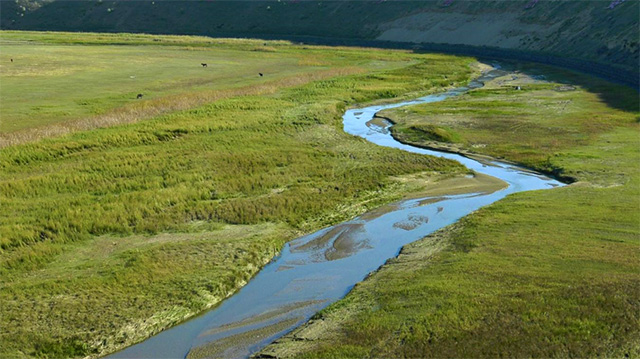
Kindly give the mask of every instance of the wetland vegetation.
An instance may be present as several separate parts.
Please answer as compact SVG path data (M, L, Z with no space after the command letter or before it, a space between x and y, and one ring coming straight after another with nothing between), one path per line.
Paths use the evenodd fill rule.
M291 239L352 217L416 191L425 191L424 182L464 175L467 171L455 162L379 147L343 133L341 117L346 108L354 104L437 92L466 83L478 70L474 58L376 49L313 47L278 41L212 39L204 37L16 32L0 32L0 115L0 357L12 358L97 357L130 345L215 305L243 285ZM638 298L640 153L637 91L577 73L527 64L511 66L520 73L496 79L484 88L438 103L398 109L380 114L395 121L394 136L406 143L498 157L576 181L571 186L545 191L518 193L473 214L453 226L406 247L400 255L358 286L347 297L318 314L314 321L264 352L300 357L551 356L640 356Z
M442 102L384 111L381 115L395 121L394 137L414 145L500 157L577 181L570 186L549 190L518 193L475 212L454 225L405 247L400 255L356 287L345 298L316 315L311 322L264 350L263 354L300 358L361 357L637 357L640 353L639 333L640 251L638 244L640 233L638 203L640 196L640 151L637 91L584 75L536 65L514 65L509 69L518 71L493 80L484 87Z
M24 33L2 32L2 137L15 140L0 150L0 328L0 356L10 358L34 357L43 358L98 356L122 348L211 307L240 287L290 239L313 230L349 218L420 188L415 181L401 181L405 176L418 173L446 178L466 171L456 162L384 149L343 133L340 118L346 106L356 103L437 91L466 82L472 76L474 59L435 54L421 55L400 51L305 47L279 42L265 45L262 41L128 35ZM119 113L117 120L102 121L100 115ZM63 126L65 131L38 131L49 126ZM181 70L188 82L177 81ZM134 99L139 91L145 94L143 100Z

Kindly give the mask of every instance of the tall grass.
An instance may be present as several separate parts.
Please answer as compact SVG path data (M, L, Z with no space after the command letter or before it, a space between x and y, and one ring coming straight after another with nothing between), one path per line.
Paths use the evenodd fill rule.
M487 87L438 103L388 111L384 114L399 123L398 138L421 145L435 145L434 137L420 138L421 133L411 130L411 126L431 126L449 131L457 136L456 144L461 149L477 153L497 155L544 170L556 170L579 181L569 186L549 190L518 193L473 213L454 226L407 246L399 256L357 287L345 298L326 309L306 328L268 349L268 353L282 357L313 358L397 357L638 357L640 270L638 199L640 195L640 142L638 136L638 97L634 90L585 76L525 64L514 81L510 75L493 80ZM547 82L532 81L529 75L547 74ZM514 85L521 85L524 90L513 90Z
M44 241L75 241L107 233L154 233L160 230L178 230L182 224L195 220L212 220L237 224L283 220L296 227L314 213L358 194L384 185L384 178L423 169L446 170L457 167L448 161L384 150L365 145L343 148L305 144L307 132L317 130L319 125L330 125L332 132L339 131L341 111L345 108L337 99L342 96L359 101L393 95L410 76L402 76L395 84L383 85L406 70L401 70L386 76L345 78L322 81L288 91L274 98L249 96L224 100L193 110L172 114L134 126L118 127L83 133L59 140L46 140L40 143L5 148L0 159L0 167L5 175L1 183L3 215L0 220L3 236L0 248L6 249ZM287 189L275 195L268 195L276 188Z
M319 49L316 54L337 58L345 56L345 63L294 79L290 77L257 86L211 93L178 95L170 100L149 101L110 126L3 148L0 152L0 322L0 356L49 358L95 356L122 348L213 306L244 283L290 238L352 216L402 195L403 188L390 177L425 171L455 173L465 170L455 162L380 148L342 132L341 116L346 107L356 102L379 100L413 91L426 92L441 90L443 74L455 75L460 84L470 76L472 59L435 55L413 55L384 51ZM376 61L359 69L350 65L360 54ZM71 130L94 128L92 123ZM153 116L137 123L138 117Z

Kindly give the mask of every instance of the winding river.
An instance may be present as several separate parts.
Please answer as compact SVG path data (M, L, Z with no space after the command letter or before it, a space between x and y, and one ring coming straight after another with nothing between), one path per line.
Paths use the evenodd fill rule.
M455 154L429 150L403 144L393 139L388 130L391 124L373 117L382 110L415 104L437 102L481 86L489 79L505 73L496 69L486 73L466 87L457 88L441 94L427 96L410 101L348 110L343 117L344 129L347 133L362 137L375 144L421 154L454 159L475 172L495 177L509 184L503 189L488 193L476 193L420 198L401 201L351 220L294 240L285 245L280 256L267 265L245 286L234 295L209 312L160 333L140 343L113 354L107 358L241 358L249 356L306 321L316 312L346 295L352 287L391 258L397 255L402 247L454 222L472 212L516 192L545 189L564 185L557 181L515 166L498 162L481 162Z

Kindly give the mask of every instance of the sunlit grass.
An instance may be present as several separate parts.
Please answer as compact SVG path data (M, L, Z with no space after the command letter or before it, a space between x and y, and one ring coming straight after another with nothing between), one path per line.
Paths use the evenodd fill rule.
M435 145L438 138L423 135L411 127L439 129L453 135L449 140L463 150L504 157L543 170L569 176L579 182L551 190L517 193L474 213L453 226L406 247L398 258L391 261L377 273L357 286L347 297L320 313L308 327L297 333L298 340L285 340L270 348L285 357L321 358L334 357L344 358L501 357L636 357L640 355L638 342L640 327L638 294L640 290L640 216L638 212L640 193L640 147L637 93L633 90L582 75L528 65L520 68L524 73L548 75L548 83L533 83L521 74L515 84L523 87L514 91L514 84L502 78L466 95L437 103L387 111L383 114L398 122L396 137L420 145Z
M320 72L337 72L341 68L351 72L398 67L411 60L408 54L389 52L330 51L298 47L281 41L231 40L196 37L163 37L127 34L117 35L0 32L0 42L4 46L0 56L1 106L0 132L4 141L13 144L16 137L26 137L35 131L54 133L55 125L66 125L80 120L105 125L114 124L103 118L121 115L128 119L138 113L128 114L133 110L156 108L156 113L137 115L137 119L151 117L168 105L182 109L193 107L193 103L180 107L180 100L210 98L212 93L231 89L250 92L256 87L270 85L279 88L285 79L308 78ZM137 99L137 94L143 94L143 99ZM377 61L381 56L385 61Z
M466 82L472 72L469 65L474 59L439 55L420 55L384 50L301 48L282 43L268 43L278 51L252 51L263 43L213 40L202 47L229 63L246 60L247 68L272 62L282 71L279 78L243 80L206 89L171 84L172 73L159 75L157 87L164 81L170 84L162 95L120 106L118 101L105 100L97 114L86 121L67 114L54 118L61 130L26 138L0 150L0 263L0 357L82 357L108 353L135 342L209 308L240 287L290 239L359 214L403 196L409 187L397 178L422 171L440 177L465 171L455 162L381 148L342 132L341 117L347 106L356 103L441 90L443 73L455 74L456 84ZM36 49L62 46L74 60L104 51L115 58L121 53L164 54L168 61L186 64L198 58L181 45L157 47L152 36L141 36L143 43L123 41L127 46L112 47L119 35L24 34L37 42L18 45L35 57ZM71 99L78 91L70 85L50 95L69 112L80 111ZM88 86L82 93L100 94L110 86L129 94L128 79ZM60 80L53 70L34 77L22 76L22 81L33 80L31 86ZM96 76L102 80L121 75L120 62ZM3 96L28 97L24 90L3 86ZM14 42L20 33L2 33ZM78 76L67 79L77 85ZM159 37L161 43L174 39ZM243 72L242 63L233 65Z
M493 81L485 88L442 102L383 112L382 116L388 116L400 122L393 128L394 136L402 140L427 146L429 141L456 143L471 151L508 159L545 172L562 174L563 169L554 163L554 157L562 156L565 149L590 144L602 134L622 124L631 124L637 121L638 111L637 92L625 87L614 87L601 80L542 66L520 65L520 71L512 80L512 73ZM537 81L533 78L545 73L552 81ZM522 90L514 90L518 85Z

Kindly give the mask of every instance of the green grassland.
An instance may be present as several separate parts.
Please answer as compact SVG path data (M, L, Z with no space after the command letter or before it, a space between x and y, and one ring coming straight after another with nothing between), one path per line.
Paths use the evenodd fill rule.
M314 48L294 46L286 42L250 40L240 41L200 37L158 36L123 34L73 34L1 32L0 72L2 77L0 104L2 110L0 122L0 139L8 141L25 133L39 131L80 120L125 114L120 122L126 121L127 111L153 112L142 117L151 117L158 114L159 108L184 109L207 102L207 97L225 95L224 91L249 92L257 87L312 75L320 76L328 71L379 70L403 66L412 59L407 55L387 53L382 61L377 60L375 51L360 57L357 51L330 51ZM194 104L193 100L203 97L204 101ZM145 95L142 99L135 99L138 93Z
M172 103L161 111L150 111L114 122L100 123L87 132L72 127L66 135L2 147L0 154L0 358L50 358L96 356L115 351L203 311L235 291L278 252L283 243L299 235L351 217L419 189L400 178L420 172L440 177L464 173L464 168L453 162L378 147L342 132L341 116L346 107L355 103L434 92L466 81L473 74L471 58L380 50L309 48L276 42L269 51L253 51L263 42L132 35L2 33L2 100L15 99L2 105L3 127L8 128L33 106L55 106L49 117L32 112L20 126L26 131L41 125L64 124L85 116L126 107L131 93L149 92L145 110ZM241 77L237 82L222 73L205 75L215 84L191 83L207 71L215 71L217 64ZM261 68L272 68L268 76L282 77L276 81L260 79L252 73ZM201 48L210 66L204 70L191 47ZM138 70L139 87L131 88L128 69ZM93 65L81 59L104 57L111 59ZM46 94L30 100L29 88ZM41 52L48 60L43 68L36 60ZM16 54L13 65L7 62L10 50ZM91 111L79 102L97 103ZM181 70L187 79L183 85L177 73ZM163 55L166 61L145 60ZM226 93L215 96L217 85ZM20 66L20 70L7 70L8 66ZM100 81L86 81L95 75ZM239 85L242 91L228 90Z
M563 151L590 144L603 134L622 124L638 123L638 104L637 93L623 87L616 87L598 79L538 65L512 65L509 69L516 71L492 81L484 88L448 101L380 113L399 122L392 130L396 139L422 146L449 146L453 149L479 153L510 160L540 171L561 175L567 170L553 158L564 156Z
M578 182L551 190L518 193L482 209L452 226L405 247L399 255L358 286L347 297L322 311L308 324L266 349L263 353L285 357L317 358L376 357L414 358L423 357L640 357L640 246L640 146L637 91L585 76L532 65L514 67L522 72L499 78L468 94L442 102L386 111L382 114L398 123L393 135L409 143L502 157L538 169L572 178ZM529 75L546 75L546 81L537 80Z
M80 52L77 45L58 45L44 44L27 46L9 43L2 56L3 92L2 100L3 118L0 131L8 132L67 120L74 117L89 116L103 113L107 110L135 102L137 93L142 93L149 99L185 91L192 91L240 86L264 81L257 73L262 72L269 74L271 78L296 75L309 70L309 66L299 65L301 58L275 53L253 52L211 48L199 48L187 49L183 47L150 46L142 51L136 46L87 46ZM208 68L202 67L200 63L208 63ZM14 59L13 63L7 61L8 56Z

